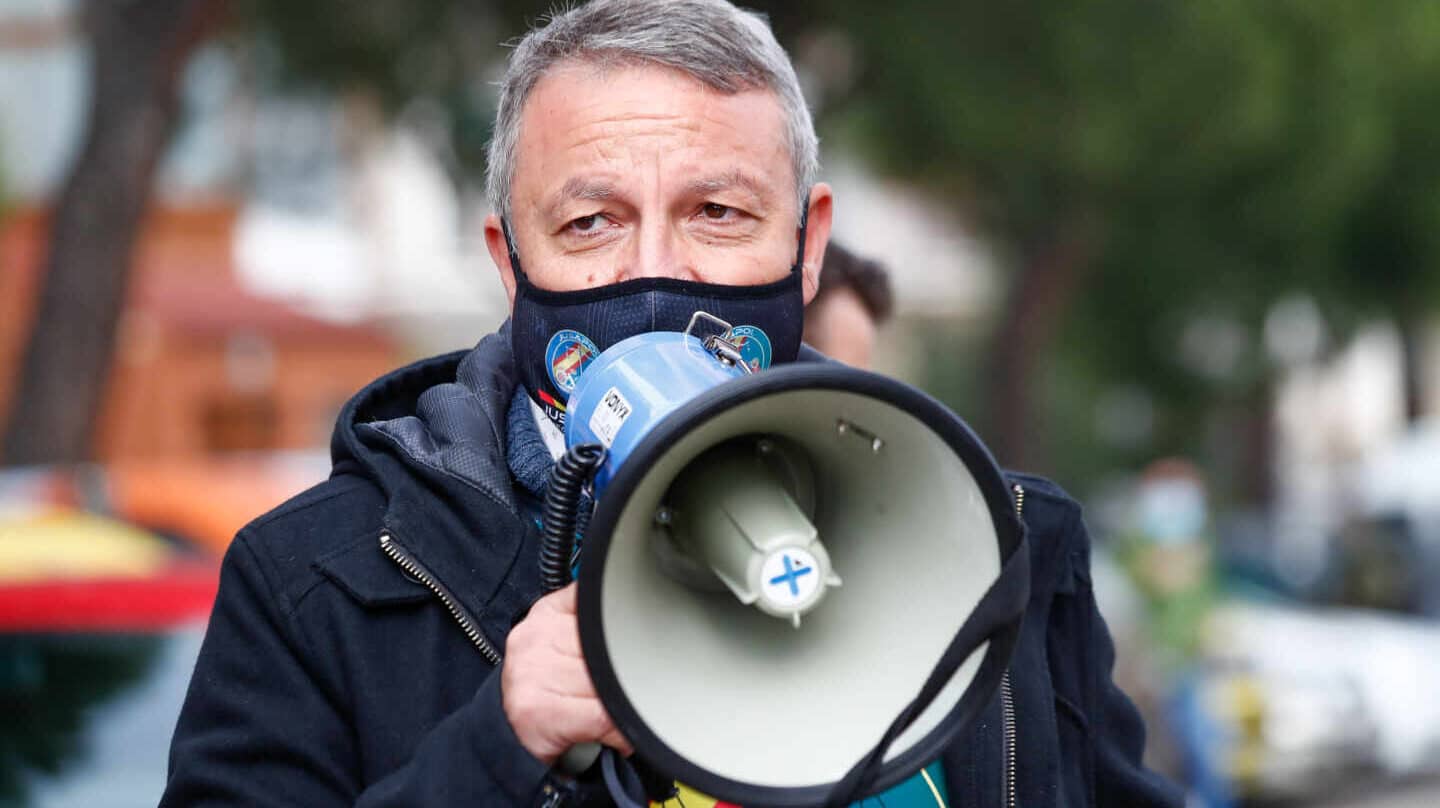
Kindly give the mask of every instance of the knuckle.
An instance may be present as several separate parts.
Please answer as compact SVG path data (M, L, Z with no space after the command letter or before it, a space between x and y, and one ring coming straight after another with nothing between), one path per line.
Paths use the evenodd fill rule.
M587 724L597 738L602 737L614 732L615 728L608 714L597 700L591 700L589 704L589 711Z
M515 695L507 710L513 722L529 725L534 725L544 712L533 691L526 691Z

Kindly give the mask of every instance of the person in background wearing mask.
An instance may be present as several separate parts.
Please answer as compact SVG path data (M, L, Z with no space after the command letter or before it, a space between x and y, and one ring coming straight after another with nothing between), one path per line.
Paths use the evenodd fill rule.
M817 139L793 67L763 19L720 0L598 0L551 17L514 48L501 89L488 166L489 217L483 235L511 302L511 318L472 349L419 362L374 381L344 407L334 433L332 477L244 527L227 552L215 607L175 734L164 805L549 806L603 803L604 794L555 770L556 759L571 746L593 741L630 751L596 695L579 648L574 586L540 597L537 516L575 380L599 352L636 333L683 329L694 311L705 310L735 325L752 368L820 357L801 347L802 307L814 295L831 225L832 190L817 178ZM936 786L918 792L956 806L1176 804L1171 788L1140 766L1144 732L1132 707L1108 679L1114 653L1090 594L1079 508L1052 484L1026 477L1026 520L1034 549L1031 611L1012 666L1012 688L926 772ZM665 799L675 788L661 779L651 794Z
M806 308L803 338L806 343L828 357L858 368L868 369L872 365L879 328L889 321L893 314L894 300L889 274L880 262L859 256L832 239L825 253L817 293Z

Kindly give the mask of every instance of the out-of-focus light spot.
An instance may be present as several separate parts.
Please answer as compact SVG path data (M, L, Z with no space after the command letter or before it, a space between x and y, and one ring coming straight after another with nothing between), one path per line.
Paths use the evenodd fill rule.
M1317 358L1326 340L1325 326L1318 308L1311 298L1304 296L1293 296L1280 301L1271 308L1265 319L1263 337L1266 350L1271 359L1278 364L1292 366L1310 362Z
M1237 369L1249 339L1246 329L1232 317L1216 314L1203 314L1195 317L1186 325L1181 335L1178 357L1185 367L1198 375L1217 381L1231 377Z
M254 393L263 392L273 386L276 374L276 359L274 347L270 340L258 334L242 333L232 336L227 342L225 348L225 375L230 388L238 393Z
M1154 431L1155 415L1153 400L1148 391L1138 385L1124 385L1107 390L1097 401L1094 416L1095 430L1100 439L1114 446L1127 449L1138 447L1149 441Z

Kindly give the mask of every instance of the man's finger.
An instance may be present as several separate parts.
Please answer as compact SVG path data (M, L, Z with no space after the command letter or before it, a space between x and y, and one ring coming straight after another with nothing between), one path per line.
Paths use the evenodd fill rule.
M597 699L577 711L583 714L584 736L616 749L624 754L629 755L633 750L632 746L618 731L604 707Z
M630 757L634 752L633 748L630 744L617 729L611 731L601 738L600 742L605 746L615 749L625 757Z

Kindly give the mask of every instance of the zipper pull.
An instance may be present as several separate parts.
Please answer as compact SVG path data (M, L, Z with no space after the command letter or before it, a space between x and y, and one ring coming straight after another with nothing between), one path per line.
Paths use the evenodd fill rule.
M542 793L542 800L540 804L540 808L559 808L565 804L566 800L566 793L548 782L543 786Z

